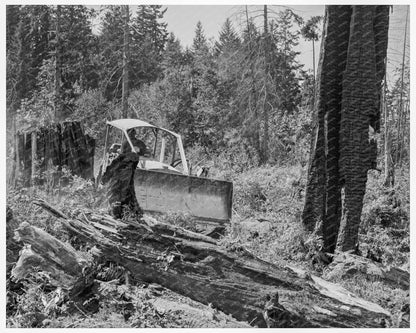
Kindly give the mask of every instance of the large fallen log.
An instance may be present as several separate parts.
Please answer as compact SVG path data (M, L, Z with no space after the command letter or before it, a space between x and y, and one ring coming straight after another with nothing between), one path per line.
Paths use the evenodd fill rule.
M384 327L389 320L390 314L379 306L354 296L345 289L293 267L280 267L259 259L240 247L224 246L213 239L147 218L137 222L115 220L109 216L86 213L84 219L70 219L51 208L51 212L58 217L65 227L84 241L94 246L92 253L97 261L112 261L127 268L135 279L159 284L171 290L231 315L238 320L248 322L251 326L266 327ZM22 241L42 253L36 253L43 257L53 266L53 260L46 259L52 251L43 252L44 247L37 244L43 240L30 230L36 228L25 225L15 231ZM49 210L47 202L37 201L39 205ZM59 269L65 269L60 264Z
M91 264L88 259L75 250L70 244L62 242L46 232L39 228L31 226L27 222L23 222L15 231L15 240L25 244L21 250L19 259L16 264L11 273L12 277L16 280L27 278L32 273L41 271L48 273L48 278L51 285L65 289L74 301L79 301L80 294L87 294L86 290L91 288L94 282L90 277L86 276L85 271L87 271Z

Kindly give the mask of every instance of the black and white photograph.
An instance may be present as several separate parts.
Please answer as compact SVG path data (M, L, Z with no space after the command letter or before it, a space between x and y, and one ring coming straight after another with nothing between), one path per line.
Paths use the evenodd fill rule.
M405 2L334 3L260 2L123 2L41 2L7 2L1 6L3 22L4 124L3 139L4 219L4 329L45 328L54 329L221 328L293 328L404 329L410 333L411 246L414 231L410 232L411 117L410 84L414 77L410 54L415 6Z

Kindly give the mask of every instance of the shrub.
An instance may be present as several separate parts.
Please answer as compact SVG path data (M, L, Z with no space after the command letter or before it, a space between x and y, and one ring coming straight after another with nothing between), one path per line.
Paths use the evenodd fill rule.
M234 177L234 190L233 205L238 214L244 217L254 216L260 212L275 215L279 214L284 216L293 215L299 217L300 211L303 205L303 191L304 187L303 170L299 167L267 167L263 168L254 168Z
M380 261L385 265L398 266L406 265L409 261L410 241L410 233L408 232L397 237L393 234L393 236L390 230L377 225L374 225L369 228L366 233L360 235L360 249L364 255L368 255L369 250L373 259Z
M362 221L361 229L364 234L370 226L376 225L380 225L385 228L389 227L394 228L408 228L409 224L409 211L410 207L409 192L409 174L407 169L396 170L396 183L394 187L386 189L383 185L383 175L377 172L369 172L366 191L363 202Z
M394 187L386 189L383 185L383 175L377 172L369 172L367 186L361 219L362 219L360 234L360 248L364 255L369 255L370 251L373 259L381 261L384 265L404 266L408 266L410 245L409 214L410 203L409 196L409 174L407 168L396 169L396 182Z
M158 219L163 222L184 228L193 231L198 231L195 220L189 213L179 212L169 212L159 216Z
M116 105L112 102L107 102L100 91L95 89L87 91L80 95L75 102L75 108L73 113L70 118L77 121L81 121L86 133L100 142L104 142L105 128L105 119L113 119L118 114Z
M230 228L226 237L223 241L225 246L238 247L240 243L262 259L282 264L293 263L308 266L306 259L313 246L312 236L304 231L301 221L301 213L303 206L303 192L305 181L303 167L266 167L262 168L255 168L233 176L234 186L233 206L234 210Z

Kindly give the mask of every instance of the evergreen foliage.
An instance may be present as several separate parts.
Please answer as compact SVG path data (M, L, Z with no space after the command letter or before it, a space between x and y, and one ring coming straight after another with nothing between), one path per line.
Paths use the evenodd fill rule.
M215 44L215 51L217 54L229 52L233 52L237 51L241 43L240 39L236 33L229 18L227 18L223 25L219 35L218 41Z
M128 116L138 117L181 133L187 149L235 161L237 155L246 167L264 164L306 163L311 126L310 117L314 103L313 75L303 70L297 59L298 54L295 50L301 36L308 40L318 41L320 17L313 17L305 22L289 8L276 12L265 7L267 14L267 27L253 19L248 6L245 18L237 30L230 18L226 19L215 41L208 41L201 21L196 24L192 46L184 48L173 33L169 34L164 15L167 9L159 5L140 5L135 12L130 11L129 26L129 55L127 73L129 81ZM84 6L60 6L59 37L56 32L57 20L57 6L12 6L7 6L7 106L8 122L17 109L18 126L56 121L57 98L64 108L64 118L85 120L90 132L99 137L98 120L120 118L123 68L123 14L121 5L101 6L100 27L94 34L91 23L98 13ZM400 159L408 160L407 144L398 144L408 137L407 93L401 94L402 85L400 80L387 92L386 102L390 111L390 123L393 133L393 155L398 159L396 151L400 151ZM393 117L401 109L406 111L399 117ZM60 84L56 85L58 67ZM404 107L399 106L400 97Z

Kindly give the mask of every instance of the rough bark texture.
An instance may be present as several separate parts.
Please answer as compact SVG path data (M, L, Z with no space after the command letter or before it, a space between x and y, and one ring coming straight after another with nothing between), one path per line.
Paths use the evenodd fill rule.
M123 61L122 66L123 64L122 71L122 118L127 118L128 106L128 101L127 101L129 93L129 73L130 53L129 48L130 50L129 26L130 15L129 10L129 5L122 5L123 21Z
M387 90L386 83L384 83L382 92L381 103L384 116L384 178L383 185L386 187L390 187L394 186L395 180L395 173L393 161L392 156L392 144L391 127L389 119L389 112L388 108L386 104L386 92Z
M16 278L24 278L29 274L34 267L43 271L48 271L53 283L67 289L71 289L82 276L82 261L76 251L68 244L62 242L41 229L31 226L27 222L23 222L18 229L15 230L17 241L26 244L21 251L19 259L11 274Z
M385 65L380 59L377 63L377 57L385 60L387 46L388 6L381 6L381 10L376 6L353 6L347 64L343 79L343 88L341 118L340 145L340 175L343 186L341 226L337 246L341 251L348 251L356 248L358 241L358 234L361 217L363 199L365 192L368 170L376 167L377 149L377 143L369 137L369 127L378 132L380 128L380 103L381 83L384 75Z
M15 240L13 237L14 233L14 230L18 225L13 217L13 213L12 209L8 206L6 206L6 272L9 273L9 272L18 260L21 247Z
M130 153L122 154L112 161L110 165L104 171L101 181L106 188L107 195L106 196L110 212L114 217L119 218L123 217L123 212L126 208L131 212L133 212L140 216L143 214L143 213L138 203L134 189L134 172L136 169L139 159L139 155L131 152Z
M96 283L92 276L88 274L91 262L67 243L62 242L41 229L30 225L24 221L15 231L15 240L24 247L20 251L20 255L11 272L12 281L18 282L40 272L46 272L48 277L49 284L65 291L72 302L68 304L68 311L78 310L82 308L85 311L98 308L96 302L88 302L96 291Z
M388 20L389 10L388 6L327 6L326 11L317 82L317 94L314 119L314 132L310 158L305 204L302 218L306 228L311 231L319 224L323 237L323 251L333 253L337 245L341 251L356 249L358 231L368 170L376 166L377 143L369 138L369 126L379 132L381 83L384 76L387 45Z
M64 116L63 112L62 93L62 48L61 35L60 28L62 23L60 18L61 16L61 6L57 4L56 11L55 41L55 86L54 107L55 117L55 121L59 121L63 120Z
M24 185L29 187L31 179L31 171L34 164L32 156L32 142L31 138L32 134L36 137L35 143L36 149L36 162L37 182L51 181L56 182L62 174L58 172L50 177L53 179L44 179L43 173L48 170L53 166L57 166L59 171L65 165L75 175L88 179L93 179L95 140L84 133L80 122L65 122L52 127L43 127L31 132L26 132L18 134L18 149L16 158L16 162L20 163L19 168Z
M159 284L171 290L231 315L238 320L248 322L251 326L267 327L382 327L391 314L378 306L352 295L345 289L293 267L280 267L259 259L242 248L225 247L218 244L214 239L147 218L138 222L114 220L112 217L86 213L85 220L68 219L44 202L36 202L53 214L60 217L62 224L81 239L94 246L93 253L97 261L110 261L115 262L127 268L135 279ZM26 237L35 233L28 231L26 225L16 231L24 230L24 235L20 237L34 249L40 249L38 254L43 257L47 257L55 251L41 251L45 247L36 245L43 237ZM53 270L53 260L44 259L51 264L43 268ZM60 269L65 266L59 265Z

